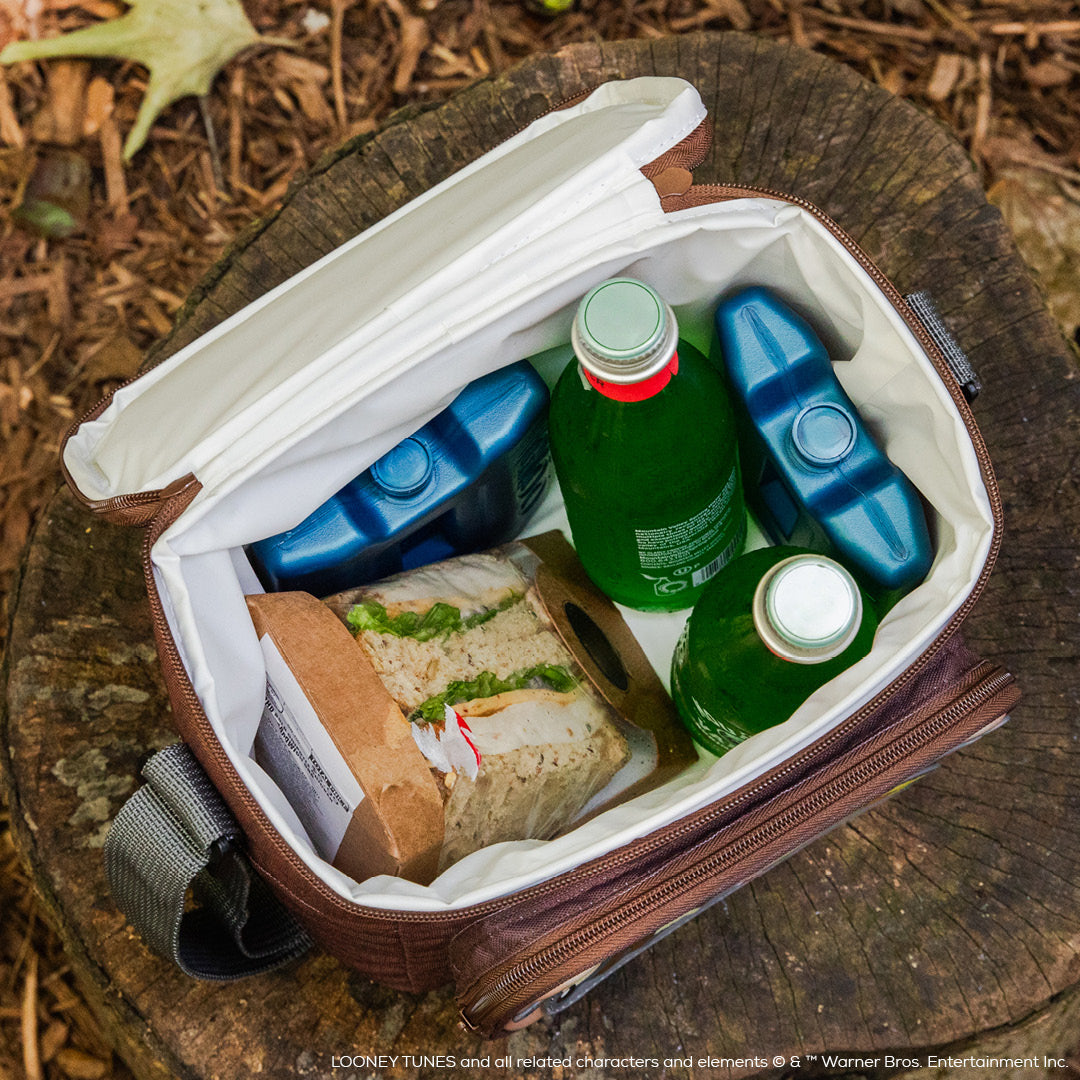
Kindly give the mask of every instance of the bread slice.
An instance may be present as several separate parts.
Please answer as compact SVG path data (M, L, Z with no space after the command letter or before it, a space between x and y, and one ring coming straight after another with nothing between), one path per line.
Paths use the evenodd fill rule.
M548 838L559 833L586 803L609 782L629 758L627 741L591 695L580 690L562 695L531 691L503 694L500 708L490 709L499 698L481 699L454 707L469 725L471 741L482 756L476 779L457 774L444 808L445 832L439 867L440 871L476 849L502 841L529 838Z

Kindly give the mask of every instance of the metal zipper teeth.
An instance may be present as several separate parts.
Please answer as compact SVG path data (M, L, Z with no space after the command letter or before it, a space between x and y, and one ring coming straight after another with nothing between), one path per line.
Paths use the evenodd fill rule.
M151 491L131 493L113 496L103 500L90 500L76 491L77 496L84 506L92 512L98 514L114 513L133 509L137 509L156 504L160 502L160 491L156 490Z
M560 963L577 957L593 943L662 905L669 897L680 895L767 843L789 832L807 819L836 804L847 793L870 781L934 739L957 719L988 701L1013 680L1010 674L998 674L967 693L947 709L900 738L869 760L859 763L841 777L828 783L730 846L665 882L660 887L551 946L501 975L491 987L483 992L474 1005L462 1010L466 1023L480 1027L485 1015L511 1001L514 994L531 988L537 978L558 967Z
M777 784L794 769L823 754L854 727L922 672L967 616L984 589L1000 549L1002 509L1001 499L987 452L967 404L947 370L939 349L897 290L856 242L825 213L807 200L767 188L732 185L694 185L693 191L715 195L717 200L761 196L793 204L809 212L839 240L874 281L907 324L939 372L960 411L983 472L995 524L990 550L972 591L933 642L893 682L838 727L761 782L743 790L714 810L707 808L659 830L659 838L641 837L623 852L601 857L596 863L570 871L511 895L448 912L405 912L369 907L347 900L319 879L269 824L267 831L277 849L302 872L310 886L324 899L344 912L359 910L372 919L430 924L489 914L519 902L579 883L677 842L681 838ZM236 772L206 717L201 704L184 672L174 645L174 663L178 668L182 693L204 733L204 744L227 772ZM152 617L167 641L172 638L156 588L151 594ZM245 788L240 799L259 817L266 818L256 799ZM150 543L144 547L144 557L149 561Z
M151 504L159 500L160 494L157 490L146 492L125 493L102 500L93 500L84 495L72 479L64 463L64 452L68 442L82 425L98 417L111 403L116 393L138 380L145 373L141 371L125 379L105 397L100 399L77 419L70 424L61 441L59 450L60 468L67 485L79 502L93 513L100 514L127 509L137 508Z

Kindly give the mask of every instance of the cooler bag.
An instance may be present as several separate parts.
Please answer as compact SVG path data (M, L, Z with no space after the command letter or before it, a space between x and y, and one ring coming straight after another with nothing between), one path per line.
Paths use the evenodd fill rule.
M966 401L976 380L924 298L908 303L841 229L804 200L765 190L692 184L690 170L706 156L711 129L698 93L681 79L660 77L611 82L548 114L367 231L344 244L111 395L70 431L62 450L64 475L89 511L145 530L143 558L158 650L182 745L150 761L147 783L114 825L107 858L119 903L152 943L195 974L216 979L265 968L315 943L374 980L413 993L453 982L467 1027L489 1036L564 1006L651 941L1003 721L1018 695L1012 676L968 652L957 631L987 582L1001 539L1001 502L987 453ZM650 282L674 306L684 335L707 349L716 298L742 285L764 284L808 314L828 345L843 387L890 458L914 482L926 504L936 554L929 575L883 618L871 653L808 699L790 719L717 758L705 754L676 778L549 841L500 844L465 857L425 887L386 875L355 882L318 857L281 793L250 755L264 700L266 670L243 596L260 590L243 547L294 525L393 446L432 418L472 379L567 341L577 300L595 283L618 274ZM663 679L687 612L626 618ZM568 530L556 487L527 531ZM193 877L204 905L193 910L183 897Z

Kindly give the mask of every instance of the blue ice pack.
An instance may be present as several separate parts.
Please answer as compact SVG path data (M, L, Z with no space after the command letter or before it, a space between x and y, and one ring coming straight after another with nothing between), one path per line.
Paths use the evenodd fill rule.
M260 580L269 591L297 589L324 596L404 570L501 543L516 535L544 495L550 473L547 427L548 389L531 365L521 361L468 384L445 410L387 453L294 528L250 545L248 552Z
M828 352L810 325L768 289L753 286L721 301L715 314L716 342L732 388L732 397L740 423L740 452L747 499L766 533L774 543L793 544L832 555L882 591L906 591L924 579L934 558L924 511L916 489L870 437L856 409L836 379Z

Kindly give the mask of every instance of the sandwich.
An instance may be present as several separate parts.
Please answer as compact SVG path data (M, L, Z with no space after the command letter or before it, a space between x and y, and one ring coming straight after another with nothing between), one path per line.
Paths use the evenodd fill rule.
M428 763L443 802L443 836L438 861L439 872L478 848L501 841L550 838L564 830L632 759L626 721L597 692L565 644L530 581L509 558L487 553L455 558L329 598L326 603L345 624L412 730L414 745Z

